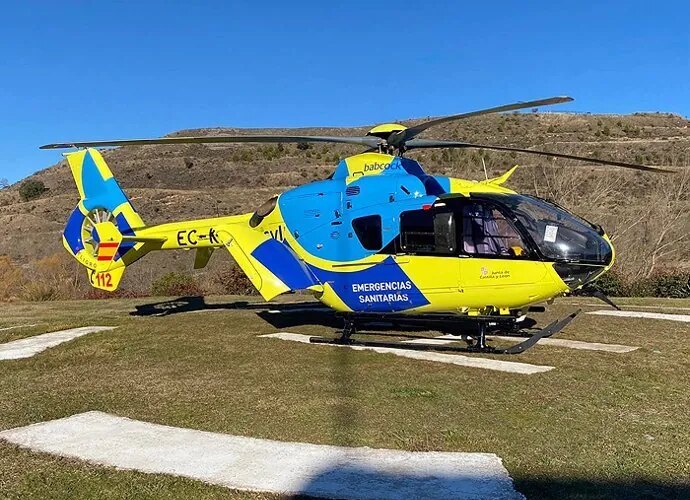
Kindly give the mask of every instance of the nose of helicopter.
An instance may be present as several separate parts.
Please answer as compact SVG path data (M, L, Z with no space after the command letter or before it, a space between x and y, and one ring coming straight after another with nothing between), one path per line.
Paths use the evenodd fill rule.
M575 290L598 279L611 268L615 259L615 250L608 236L602 230L591 243L599 248L597 260L582 262L572 262L564 261L555 263L554 268L562 280L571 290Z

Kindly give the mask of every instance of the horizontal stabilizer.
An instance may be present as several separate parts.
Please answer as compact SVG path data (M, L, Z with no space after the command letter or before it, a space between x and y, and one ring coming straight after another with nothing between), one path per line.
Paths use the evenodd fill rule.
M122 237L122 241L137 242L158 242L162 243L167 241L169 239L165 236L146 236L130 235L128 236L126 235Z

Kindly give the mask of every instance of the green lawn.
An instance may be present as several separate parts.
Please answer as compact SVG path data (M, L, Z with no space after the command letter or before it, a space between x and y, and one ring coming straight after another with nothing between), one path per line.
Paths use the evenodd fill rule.
M531 498L690 498L690 323L581 315L557 337L641 346L640 350L626 354L583 351L539 345L527 353L507 359L554 366L551 372L526 376L400 358L392 355L293 343L256 336L279 331L314 334L334 333L327 314L299 312L281 314L288 322L303 323L281 328L273 327L260 307L246 305L246 301L259 303L256 298L212 297L202 312L173 312L160 316L132 316L137 306L153 303L156 299L4 304L0 327L39 322L38 327L0 331L0 342L65 328L93 325L118 325L117 330L94 333L21 361L0 361L0 430L95 410L172 426L290 441L422 450L491 452L500 455L519 490ZM270 498L274 496L231 491L180 478L121 471L31 452L4 443L0 445L0 498ZM606 305L590 298L561 299L545 313L532 316L542 325L583 305L585 310L606 309ZM690 314L690 300L618 299L619 303L658 307L658 311ZM281 302L305 300L293 296Z

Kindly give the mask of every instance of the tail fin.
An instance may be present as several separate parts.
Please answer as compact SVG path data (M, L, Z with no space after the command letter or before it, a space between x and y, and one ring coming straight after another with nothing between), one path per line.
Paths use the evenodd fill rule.
M127 239L136 235L136 230L144 226L143 222L118 184L100 153L94 149L87 149L67 154L66 156L80 195L80 202L70 216L63 234L63 243L68 252L79 262L88 269L91 284L96 288L111 291L117 290L126 266L139 259L146 253L143 249L143 243Z

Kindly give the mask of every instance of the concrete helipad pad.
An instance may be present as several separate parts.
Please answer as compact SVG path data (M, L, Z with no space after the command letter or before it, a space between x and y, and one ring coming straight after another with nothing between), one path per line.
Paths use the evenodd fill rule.
M92 326L53 332L34 336L9 342L4 344L0 344L0 360L10 360L26 358L33 356L47 349L88 334L96 332L115 329L117 327L97 326Z
M604 310L595 311L589 312L586 314L631 318L658 319L690 323L690 315L680 314L656 313L652 312L632 311Z
M262 335L264 337L305 343L316 346L326 346L352 349L354 350L393 354L405 358L443 363L466 367L486 369L519 374L533 374L551 371L555 367L539 365L483 358L476 356L467 356L456 354L451 354L429 351L418 351L384 347L356 346L338 346L331 344L313 344L309 343L310 336L286 332Z
M516 490L498 455L486 453L420 452L365 448L351 448L267 440L172 427L132 420L99 412L88 412L61 419L0 432L0 439L36 451L85 460L94 463L150 473L160 473L187 477L234 489L344 499L398 499L402 498L447 499L524 499Z

